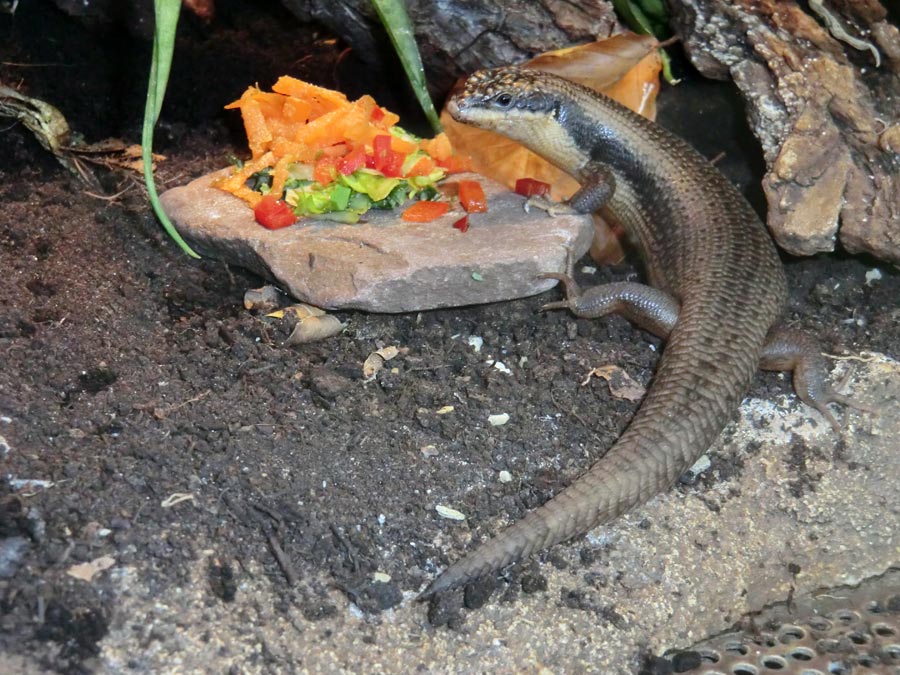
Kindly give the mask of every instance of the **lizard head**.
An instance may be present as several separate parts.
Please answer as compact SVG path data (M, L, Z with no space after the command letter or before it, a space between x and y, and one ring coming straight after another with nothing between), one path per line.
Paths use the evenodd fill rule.
M559 113L559 104L547 87L540 84L546 83L547 75L534 70L520 67L503 67L494 69L478 71L467 79L461 92L454 95L446 107L455 120L470 125L499 132L516 140L526 141L530 130L534 125L557 117Z

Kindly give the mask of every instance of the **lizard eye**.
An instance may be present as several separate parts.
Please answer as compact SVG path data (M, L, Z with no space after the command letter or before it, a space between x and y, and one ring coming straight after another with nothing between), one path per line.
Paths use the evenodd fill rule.
M503 108L508 108L512 103L513 99L511 95L507 93L501 93L496 97L495 101L497 105Z

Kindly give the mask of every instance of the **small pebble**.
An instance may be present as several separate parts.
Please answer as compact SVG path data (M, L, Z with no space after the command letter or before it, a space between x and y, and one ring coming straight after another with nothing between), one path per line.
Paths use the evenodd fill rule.
M466 519L465 515L459 511L442 505L436 505L435 509L441 517L453 520L462 521Z
M871 286L874 281L882 280L882 274L879 268L874 268L866 272L865 277L865 282L867 286Z
M510 472L505 470L501 470L498 475L498 480L502 483L508 483L512 481L512 476Z
M500 426L504 425L509 421L510 417L507 413L503 413L499 414L493 414L488 416L488 421L491 426Z

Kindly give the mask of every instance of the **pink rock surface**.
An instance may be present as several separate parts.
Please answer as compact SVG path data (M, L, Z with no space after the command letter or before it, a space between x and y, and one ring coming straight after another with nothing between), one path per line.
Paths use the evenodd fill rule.
M465 214L454 198L450 213L426 225L401 222L399 211L369 211L360 224L348 225L305 219L290 227L269 231L256 223L251 209L242 201L210 185L217 172L164 192L160 201L184 238L202 255L245 267L271 280L299 300L328 309L350 308L381 312L401 312L502 301L542 293L558 282L534 278L540 273L565 270L567 250L577 259L590 247L594 229L590 216L574 215L551 217L540 211L524 212L524 198L481 176L457 175L444 182L451 190L458 179L475 178L483 184L488 200L488 212L469 215L469 230L463 234L451 225Z

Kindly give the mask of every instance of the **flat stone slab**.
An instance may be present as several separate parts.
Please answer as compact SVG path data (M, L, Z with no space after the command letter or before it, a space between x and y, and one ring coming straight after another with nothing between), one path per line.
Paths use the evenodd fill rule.
M564 272L569 249L576 260L588 250L595 230L590 216L576 214L551 217L539 210L524 211L525 198L482 176L458 173L441 183L454 193L458 180L477 179L484 187L488 202L488 212L469 215L469 230L463 233L451 226L465 214L454 197L449 214L424 225L400 221L400 210L367 212L362 223L349 225L304 219L291 227L269 231L256 223L252 211L244 202L210 185L221 171L198 178L187 185L170 189L160 197L164 208L188 243L200 254L247 268L273 281L297 299L327 309L350 308L381 312L403 312L502 301L541 293L553 287L557 281L535 279L541 272Z

